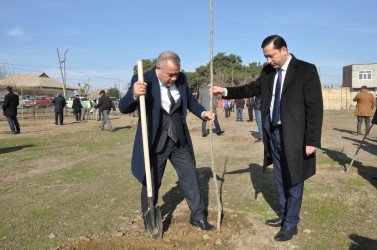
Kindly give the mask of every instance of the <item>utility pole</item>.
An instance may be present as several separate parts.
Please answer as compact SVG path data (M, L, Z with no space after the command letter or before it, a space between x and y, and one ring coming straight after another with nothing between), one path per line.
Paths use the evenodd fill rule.
M119 101L121 98L121 84L120 79L118 79L119 87Z
M64 97L67 101L66 92L65 75L65 67L66 53L68 52L68 48L64 54L64 61L61 61L59 51L57 48L57 53L59 65L61 73L62 83ZM64 62L64 77L63 75L63 71L61 65L62 62ZM65 116L67 116L67 107L65 107Z

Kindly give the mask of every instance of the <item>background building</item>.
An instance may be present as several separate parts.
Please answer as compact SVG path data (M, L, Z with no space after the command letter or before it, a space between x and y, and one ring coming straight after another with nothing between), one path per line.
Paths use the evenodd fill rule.
M53 96L59 91L63 91L63 87L62 83L51 78L45 73L41 72L41 73L26 74L12 75L0 81L0 88L4 90L6 86L12 86L16 92L17 91L19 95L31 94L40 95L48 95ZM75 95L76 88L66 84L66 92L67 98Z
M352 100L360 90L362 86L368 86L368 91L376 96L377 92L377 63L373 64L356 64L343 67L343 87L350 87L350 100L351 100L350 104L351 108L356 106L356 102L353 102Z

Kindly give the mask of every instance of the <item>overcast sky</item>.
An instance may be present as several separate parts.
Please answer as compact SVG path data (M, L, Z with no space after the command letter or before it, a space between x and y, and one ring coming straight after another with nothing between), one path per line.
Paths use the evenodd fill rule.
M123 86L130 82L133 67L139 59L152 59L157 57L160 52L170 50L178 53L182 61L182 68L186 71L194 71L196 67L207 64L210 59L210 7L209 0L117 0L89 0L0 0L0 66L5 64L13 74L45 72L52 78L61 81L59 66L56 50L58 48L62 57L67 48L66 61L67 84L74 86L79 82L89 82L92 89L112 87L120 80ZM289 1L213 0L213 40L214 56L219 52L231 53L241 56L243 64L247 65L252 62L266 62L260 46L263 39L272 34L279 34L287 41L288 51L298 58L315 64L320 71L323 84L337 86L342 85L342 68L347 65L377 63L377 0L321 0L313 1L295 0Z

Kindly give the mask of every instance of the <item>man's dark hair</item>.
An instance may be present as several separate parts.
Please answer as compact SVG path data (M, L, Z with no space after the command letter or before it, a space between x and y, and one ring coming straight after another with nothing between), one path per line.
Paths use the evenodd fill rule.
M360 88L363 89L367 90L368 89L367 86L366 87L365 85Z
M279 49L279 51L282 47L286 47L287 49L287 45L284 39L281 37L277 35L272 35L264 39L264 41L262 43L261 48L263 48L265 47L273 41L274 49Z
M8 92L12 92L12 87L11 86L7 86L6 89Z
M101 94L105 95L105 91L103 90L100 91L100 96Z

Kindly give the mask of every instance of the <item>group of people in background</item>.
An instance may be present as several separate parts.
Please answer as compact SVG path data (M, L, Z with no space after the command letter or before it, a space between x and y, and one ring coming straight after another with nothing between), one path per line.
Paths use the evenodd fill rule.
M100 93L99 98L96 102L90 99L83 107L79 98L79 95L76 95L73 101L72 106L73 113L75 116L76 121L81 121L81 115L82 108L84 108L84 112L82 118L82 120L85 120L85 115L89 121L89 116L92 111L98 109L98 121L101 121L101 115L103 123L98 127L102 130L104 130L104 125L107 124L109 129L108 132L113 132L112 125L109 118L109 114L112 108L115 113L116 109L115 106L111 99L106 95L104 90L101 90ZM60 125L63 125L63 110L66 105L66 102L64 98L61 93L58 93L58 96L54 98L53 102L55 106L55 124L58 125L58 115L60 118Z
M73 101L72 108L76 121L81 121L81 111L83 107L85 109L82 118L84 121L86 116L89 121L89 114L94 110L98 110L98 121L102 120L102 124L98 127L103 130L106 123L109 128L108 132L113 132L112 125L109 118L109 114L112 108L115 113L116 109L115 106L111 99L106 95L104 90L101 90L100 93L99 98L96 103L95 100L90 100L86 103L84 107L82 105L78 95L76 95ZM13 91L12 87L8 86L7 85L6 90L7 93L4 98L4 102L2 106L4 114L6 117L9 124L11 130L9 134L20 134L20 126L17 117L17 108L19 104L19 96L15 93ZM55 121L55 125L64 125L64 109L67 103L61 92L58 92L56 96L52 101L53 106L54 104Z

